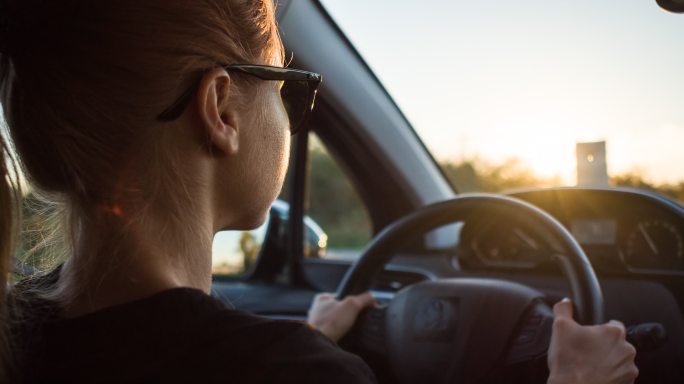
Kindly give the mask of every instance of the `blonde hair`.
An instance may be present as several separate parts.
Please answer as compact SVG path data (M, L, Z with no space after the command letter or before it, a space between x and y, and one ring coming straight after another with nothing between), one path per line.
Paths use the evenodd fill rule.
M127 198L153 198L121 184L131 166L130 161L143 153L161 150L156 142L163 133L151 127L156 116L205 71L220 64L270 62L284 55L275 22L274 6L271 0L124 0L77 1L0 0L0 6L9 20L9 30L1 31L3 55L0 64L4 89L2 102L11 137L23 171L32 189L53 205L59 225L46 229L57 234L47 237L49 243L58 244L53 254L57 260L73 252L81 226L98 224L107 219L101 215L102 207L112 207L112 203ZM0 206L5 216L0 223L0 290L5 289L13 247L13 232L18 210L12 207L14 188L4 183L0 189ZM162 174L155 176L156 190L161 191L172 182ZM8 349L0 352L0 363L11 361ZM6 312L6 302L0 299L0 313ZM183 203L177 199L168 203L176 207ZM7 332L0 332L0 343L7 338Z

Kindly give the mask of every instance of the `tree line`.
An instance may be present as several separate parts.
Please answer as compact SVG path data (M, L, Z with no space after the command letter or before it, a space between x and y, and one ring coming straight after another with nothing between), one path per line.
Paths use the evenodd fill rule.
M329 236L329 246L335 248L356 248L364 246L370 238L371 228L367 212L347 178L334 161L321 147L314 147L310 155L311 162L309 182L309 215L319 223ZM548 187L563 185L560 177L543 178L537 175L518 160L511 159L499 164L492 164L476 159L457 162L443 161L439 163L446 177L458 192L482 192L497 193L520 188ZM684 198L684 181L671 184L660 184L651 182L636 171L612 176L610 182L612 186L632 187L656 192L682 202Z

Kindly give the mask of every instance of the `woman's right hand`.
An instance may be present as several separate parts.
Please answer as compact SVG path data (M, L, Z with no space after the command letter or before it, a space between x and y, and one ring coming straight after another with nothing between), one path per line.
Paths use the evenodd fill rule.
M375 300L369 292L357 295L350 295L341 300L337 300L335 294L331 293L321 293L315 296L314 300L308 314L308 323L333 341L337 342L350 331L359 315L363 310L375 306Z
M565 299L554 306L554 320L551 341L548 353L548 365L551 372L547 384L626 384L633 383L639 373L634 361L637 351L625 338L626 332L623 324L617 321L611 321L603 325L589 326L581 326L573 320L573 308L570 300Z

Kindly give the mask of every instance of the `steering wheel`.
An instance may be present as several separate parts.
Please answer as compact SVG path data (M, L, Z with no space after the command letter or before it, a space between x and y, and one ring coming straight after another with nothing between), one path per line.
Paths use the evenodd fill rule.
M502 280L478 278L459 278L423 282L412 285L400 291L385 305L371 311L360 319L355 331L363 348L372 351L387 361L395 375L404 382L463 383L478 382L503 360L510 362L545 353L548 346L551 310L543 301L543 294L527 286ZM603 299L599 284L589 260L575 239L557 220L537 207L517 199L495 195L466 195L420 208L391 224L378 234L353 266L348 270L337 291L337 299L367 291L371 286L374 277L402 246L431 230L450 223L491 215L496 218L514 217L534 223L545 231L545 237L551 246L551 257L559 264L569 284L577 321L586 325L603 323Z

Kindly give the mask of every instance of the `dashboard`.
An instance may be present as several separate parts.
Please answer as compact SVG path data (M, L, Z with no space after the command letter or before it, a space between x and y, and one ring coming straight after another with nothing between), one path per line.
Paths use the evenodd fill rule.
M625 188L592 189L588 188L555 188L512 192L508 195L528 202L548 212L569 230L587 254L597 272L622 274L671 275L684 275L684 205L652 192ZM553 251L543 228L535 228L535 224L516 217L485 217L465 224L462 231L458 255L460 263L467 267L487 267L528 270L553 268L550 256Z

